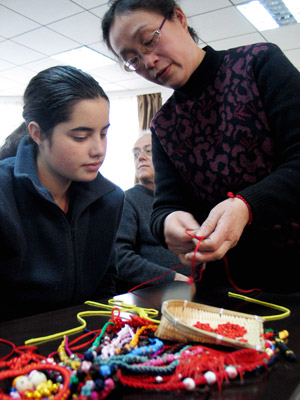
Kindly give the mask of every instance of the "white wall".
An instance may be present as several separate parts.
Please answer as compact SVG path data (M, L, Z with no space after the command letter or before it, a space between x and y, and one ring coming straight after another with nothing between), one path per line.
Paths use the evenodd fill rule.
M138 120L137 111L138 109L136 96L130 96L132 97L110 98L110 126L108 132L108 140L106 158L99 172L125 190L133 186L134 182L134 163L132 153L133 145L138 136Z
M0 116L1 120L0 141L0 146L2 145L6 137L15 129L21 124L23 119L22 116L22 98L18 97L0 97Z

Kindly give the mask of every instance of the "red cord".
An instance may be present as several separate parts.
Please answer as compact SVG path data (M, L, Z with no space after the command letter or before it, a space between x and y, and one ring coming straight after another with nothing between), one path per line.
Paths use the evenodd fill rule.
M0 362L4 361L10 357L15 353L16 347L14 343L4 339L0 338L0 342L1 342L12 347L12 350L5 356L0 359Z
M225 266L226 270L227 278L229 282L232 286L233 288L242 293L249 293L254 291L258 291L261 292L261 289L256 288L247 290L244 290L240 288L235 284L230 275L229 270L229 265L228 260L226 256L226 254L223 258L223 259Z
M184 265L182 264L180 264L176 266L169 269L163 274L160 276L156 277L152 279L142 283L134 287L127 292L129 293L144 285L145 285L160 279L167 275L168 274L172 271Z
M229 265L227 257L226 258L226 254L223 258L223 260L225 265L227 278L229 282L232 286L233 288L242 293L249 293L255 291L262 291L259 289L254 289L244 290L240 288L235 284L230 275L229 269ZM191 237L199 240L195 248L192 263L193 276L195 276L196 264L196 254L200 244L204 239L204 237L190 234L187 228L186 233ZM205 268L204 266L203 268L201 268L199 277L198 282L202 279L202 275Z
M185 233L192 238L198 240L198 242L194 250L194 251L191 268L192 268L192 279L193 277L193 280L196 275L196 265L197 267L196 261L196 257L198 249L201 243L205 238L202 236L193 235L188 232L192 229L186 229ZM203 270L205 269L205 266L203 266L200 271L200 275L198 281L200 281L202 277Z
M199 241L195 247L191 266L192 272L191 276L188 279L187 284L192 284L195 280L197 263L196 265L196 257L198 249L200 245L205 238L202 236L192 235L189 231L193 229L186 229L185 233L192 238ZM232 287L238 291L242 293L249 293L255 291L262 291L259 289L254 289L244 290L240 288L235 284L230 275L229 270L229 266L228 261L226 255L223 258L226 270L227 278ZM184 265L181 264L169 269L162 275L142 283L134 287L128 291L128 293L132 292L140 287L160 279L162 278L172 271ZM239 195L235 196L230 192L228 192L228 197L235 197L240 198L244 201L247 206L249 210L249 224L252 220L252 215L250 207L246 201ZM205 263L199 271L199 277L197 282L200 282L202 278L203 272L205 269Z
M249 214L249 217L248 224L251 224L253 219L253 216L251 208L249 204L243 197L239 195L235 195L231 192L228 192L227 195L229 198L238 198L243 201L246 206L247 206Z

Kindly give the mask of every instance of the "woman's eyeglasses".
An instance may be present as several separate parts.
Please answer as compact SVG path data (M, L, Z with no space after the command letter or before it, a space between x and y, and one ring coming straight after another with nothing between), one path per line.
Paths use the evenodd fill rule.
M141 48L141 53L144 54L148 54L152 52L158 45L160 40L161 32L161 30L167 18L165 17L162 23L158 29L153 32L143 40ZM124 69L128 72L133 72L137 70L140 65L141 59L142 58L138 55L137 55L124 62Z

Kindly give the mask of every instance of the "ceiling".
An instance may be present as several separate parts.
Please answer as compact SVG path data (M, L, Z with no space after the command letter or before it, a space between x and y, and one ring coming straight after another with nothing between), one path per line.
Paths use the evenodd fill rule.
M0 0L0 97L13 96L21 96L29 80L39 71L57 64L50 56L85 45L107 56L112 57L102 41L100 28L102 16L108 8L106 0ZM257 42L272 42L278 44L294 65L300 70L300 24L296 24L278 28L274 30L259 32L237 10L236 5L245 2L245 0L181 0L177 1L188 17L189 23L199 35L201 48L207 44L219 50ZM145 80L134 73L127 73L122 70L119 65L115 65L89 70L85 70L97 79L107 93L112 93L136 90L148 92L159 87Z

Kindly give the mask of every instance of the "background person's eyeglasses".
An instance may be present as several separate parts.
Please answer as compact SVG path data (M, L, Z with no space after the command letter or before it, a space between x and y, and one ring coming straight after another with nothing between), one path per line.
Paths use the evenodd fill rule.
M161 30L167 18L165 17L162 23L158 29L153 32L143 40L141 47L141 53L144 54L148 54L150 53L157 47L160 40L161 32ZM141 59L142 58L138 55L137 55L124 62L124 69L128 72L133 72L137 70L140 65Z
M152 156L152 149L150 148L146 148L143 150L136 150L133 152L134 158L134 159L138 159L141 153L143 153L145 156L150 157Z

